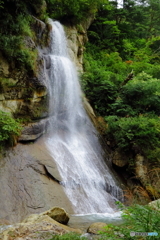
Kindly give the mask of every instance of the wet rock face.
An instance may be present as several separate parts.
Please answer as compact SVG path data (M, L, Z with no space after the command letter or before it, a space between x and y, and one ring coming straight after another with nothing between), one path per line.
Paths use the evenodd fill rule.
M67 27L69 28L65 28L66 33L67 37L68 48L68 52L70 56L70 57L77 67L78 70L81 71L83 70L83 65L82 67L83 62L83 58L84 44L87 40L87 36L85 31L81 33L78 33L78 29L75 27Z
M75 65L77 68L78 72L83 72L83 60L84 46L85 44L88 40L87 34L87 30L93 20L94 16L89 16L91 17L87 19L83 22L75 27L76 26L65 26L65 30L67 38L67 40L68 52L71 59L75 64Z
M30 141L34 140L38 138L45 133L45 130L48 124L48 120L49 121L46 117L46 119L39 120L38 122L30 123L28 123L25 127L24 125L20 138L19 136L19 141L23 142L26 141Z
M19 222L23 219L30 214L40 213L49 209L54 206L58 206L61 208L65 207L66 211L72 214L73 212L70 201L69 201L64 192L64 187L60 184L61 178L59 175L57 168L52 158L45 147L45 143L41 137L36 143L32 144L19 144L13 149L8 150L5 157L0 157L0 219L8 221L12 224L12 223Z

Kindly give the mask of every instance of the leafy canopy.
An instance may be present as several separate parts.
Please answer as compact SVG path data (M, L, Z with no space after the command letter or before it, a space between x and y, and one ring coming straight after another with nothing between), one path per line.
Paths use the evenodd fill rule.
M149 0L145 1L139 0L135 1L129 0L124 0L121 8L117 8L117 1L106 2L100 5L96 14L96 18L88 30L89 42L86 46L84 58L84 73L82 76L82 86L85 93L97 114L105 118L107 122L106 126L106 137L114 147L131 154L135 157L135 149L142 153L151 160L159 162L160 142L160 49L160 20L159 15L160 5L158 0Z
M96 12L100 4L101 4L106 0L58 0L46 0L48 6L47 9L48 13L51 18L57 19L62 21L66 20L71 22L75 24L83 20L87 17L88 17L88 14L92 15L93 14Z

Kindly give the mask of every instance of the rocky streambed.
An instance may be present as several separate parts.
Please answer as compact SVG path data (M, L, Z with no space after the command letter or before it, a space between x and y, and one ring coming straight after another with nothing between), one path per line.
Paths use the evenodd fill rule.
M56 207L39 214L33 214L24 219L21 223L18 223L10 225L9 222L3 221L1 219L0 226L0 240L30 240L34 239L41 240L46 240L50 239L54 235L60 235L71 232L74 232L86 237L89 239L93 239L97 235L98 231L102 230L107 224L107 222L113 222L117 221L117 223L121 221L120 213L116 213L112 216L108 214L93 214L81 215L83 214L69 216L69 215L63 208Z

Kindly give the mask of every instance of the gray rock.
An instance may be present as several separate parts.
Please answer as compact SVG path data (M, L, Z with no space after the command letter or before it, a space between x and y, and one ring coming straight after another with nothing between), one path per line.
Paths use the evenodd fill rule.
M98 222L91 224L87 230L88 233L97 234L99 234L99 231L105 231L105 226L107 226L107 224L102 222Z
M63 224L67 224L69 220L69 215L63 208L55 207L49 210L42 214L47 215L51 218L58 222Z
M31 37L27 36L26 36L24 40L24 42L25 46L32 49L36 48L36 44L35 43L32 39Z
M38 122L34 123L30 123L26 125L23 129L20 138L19 136L19 141L32 141L37 139L38 138L43 134L44 134L47 126L48 121L49 120L46 119L42 120Z
M39 213L58 205L61 209L65 207L66 211L72 214L74 213L71 204L64 191L64 187L55 179L59 178L60 181L59 173L53 158L48 152L46 147L44 138L41 138L35 142L31 144L23 144L19 143L16 147L7 151L5 156L0 156L0 194L1 198L0 205L0 218L9 221L12 225L12 223L19 222L23 219L30 214ZM50 174L46 169L50 169Z

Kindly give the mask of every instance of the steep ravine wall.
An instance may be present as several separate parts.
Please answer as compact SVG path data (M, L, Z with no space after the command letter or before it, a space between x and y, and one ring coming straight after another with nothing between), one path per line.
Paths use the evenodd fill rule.
M36 65L37 67L36 72L28 74L24 71L20 71L14 68L14 63L8 62L0 53L0 76L1 80L0 93L0 110L9 112L14 116L23 118L25 122L19 142L15 147L8 149L5 154L0 154L0 219L8 220L10 223L19 222L31 213L38 213L46 210L54 206L64 207L69 213L73 213L71 205L64 192L63 188L59 183L61 180L56 168L52 160L52 156L49 155L44 143L43 133L45 133L47 124L49 119L48 101L49 95L49 83L46 75L44 69L49 67L48 61L45 57L45 53L49 51L48 44L50 26L36 19L33 27L36 37L34 41L30 38L26 38L25 42L28 48L38 50L38 55ZM82 60L84 43L87 39L86 30L90 23L91 19L77 28L73 26L65 26L68 42L68 48L70 56L75 63L79 71L82 71ZM28 142L28 141L39 139L35 142ZM5 79L4 83L1 79Z
M45 68L49 69L49 65L50 61L46 58L45 54L50 51L48 46L50 26L35 18L34 25L32 27L35 32L36 37L35 41L29 37L25 37L25 44L29 50L33 50L37 49L38 53L36 64L36 70L30 74L26 73L25 69L17 70L19 69L14 67L14 62L8 62L0 52L0 110L6 112L10 112L13 116L24 119L24 123L25 122L21 137L18 139L24 141L33 140L37 138L44 133L46 125L48 120L49 114L48 106L49 90L49 84L48 79L44 70ZM73 26L66 25L65 28L66 33L68 42L68 50L70 57L75 64L78 72L83 72L83 58L84 44L87 40L87 34L86 30L93 19L90 19L85 22L77 27Z
M26 69L18 66L12 61L6 60L0 52L0 110L6 112L10 112L14 117L23 119L24 124L22 134L19 140L33 140L40 136L44 132L45 124L45 120L48 116L48 89L47 91L48 83L44 73L44 59L38 50L38 48L44 40L48 33L48 30L45 23L37 19L34 19L32 28L35 33L35 37L34 42L31 37L24 37L24 44L26 48L30 51L37 51L37 58L35 61L35 70L30 71L26 71Z

